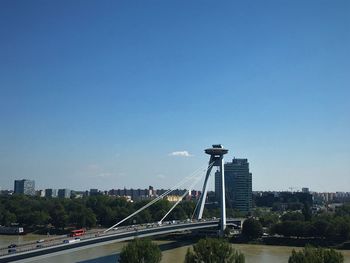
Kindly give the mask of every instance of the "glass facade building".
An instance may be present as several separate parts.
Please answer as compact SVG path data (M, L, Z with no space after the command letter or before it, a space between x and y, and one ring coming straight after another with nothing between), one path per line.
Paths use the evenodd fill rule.
M21 194L30 195L34 196L35 194L35 182L34 180L30 180L25 179L21 180L15 180L14 183L14 193L17 194Z
M228 162L224 164L225 187L227 204L225 205L229 208L232 208L239 211L243 213L247 213L251 211L252 207L252 175L249 170L249 164L247 159L239 159L233 158L232 162ZM219 174L215 173L215 193L221 192L219 188L221 179ZM216 196L217 200L220 196Z
M58 189L58 190L57 194L58 198L70 198L71 196L71 190L69 189Z

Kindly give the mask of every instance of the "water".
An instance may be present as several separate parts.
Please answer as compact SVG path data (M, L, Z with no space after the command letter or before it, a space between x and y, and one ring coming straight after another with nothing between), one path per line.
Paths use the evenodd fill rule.
M117 260L117 255L127 243L125 242L120 242L118 243L110 244L71 252L63 254L31 260L27 260L24 262L29 262L44 263L48 262L53 263L69 263L73 262L86 263L115 263ZM239 244L233 244L234 248L239 250L245 254L246 263L282 263L287 262L293 248L293 247L257 245ZM171 248L167 248L162 253L162 263L183 262L186 253L189 246L180 246L182 247ZM46 236L36 235L29 235L23 236L0 236L0 247L4 247L11 243L21 243L29 241L33 241L47 238ZM350 250L341 251L345 258L345 263L350 263ZM172 241L165 241L156 241L158 244L163 246L167 244L171 244ZM299 248L294 248L298 250Z
M300 248L291 247L275 246L260 245L238 244L231 245L236 249L241 251L245 256L245 263L287 263L293 249L299 250ZM184 246L176 249L165 251L163 252L162 263L179 262L183 262L186 253L189 246ZM350 263L350 250L342 252L345 258L345 263Z

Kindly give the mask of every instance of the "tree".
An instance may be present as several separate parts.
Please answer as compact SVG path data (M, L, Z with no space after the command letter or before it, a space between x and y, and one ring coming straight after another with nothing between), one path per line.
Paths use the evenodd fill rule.
M150 241L149 239L136 239L132 241L122 249L120 256L119 262L122 263L159 263L161 260L162 255L160 250L158 246Z
M56 203L52 209L50 210L50 214L51 222L54 227L58 229L60 228L64 229L64 228L67 224L68 220L68 216L62 204L58 202L56 202Z
M289 258L288 263L343 263L344 261L344 257L341 253L334 250L333 249L315 248L308 246L301 251L296 252L293 248L292 254Z
M259 217L259 221L262 225L264 227L271 227L271 225L276 224L278 222L279 218L278 219L278 214L274 213L267 213L260 216Z
M258 221L253 218L249 218L245 220L242 227L242 234L249 239L254 239L258 238L262 236L263 232L262 226L259 221Z
M343 217L338 217L340 218L336 218L335 222L336 226L336 231L338 236L340 240L345 241L349 239L350 237L350 223L347 219Z
M281 218L282 221L304 221L305 219L304 215L302 213L293 211L294 212L288 212L282 215Z
M0 223L3 225L8 226L12 225L11 224L11 223L15 223L17 219L15 214L5 210L0 214L2 214L2 218Z
M198 243L193 246L193 253L189 248L186 254L185 263L200 263L204 262L209 263L218 263L216 262L225 263L245 263L245 258L243 254L239 252L232 248L228 242L222 239L205 238L207 239L201 239Z
M302 214L303 214L306 221L310 221L312 217L312 213L310 205L307 203L305 203L302 210Z
M33 224L34 225L44 225L48 224L49 220L50 220L50 216L49 216L48 212L44 211L35 211L31 213L30 214L32 218Z

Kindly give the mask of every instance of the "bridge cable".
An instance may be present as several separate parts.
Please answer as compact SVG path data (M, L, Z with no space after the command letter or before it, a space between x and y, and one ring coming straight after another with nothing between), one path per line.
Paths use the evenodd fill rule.
M185 191L185 192L180 198L171 208L163 217L159 222L162 223L162 222L171 212L182 200L189 192L194 186L195 185L196 185L201 178L201 176L200 176L196 178L195 179L194 183L192 183L189 189Z
M127 217L123 219L114 225L104 231L104 233L108 232L109 231L137 214L155 203L173 191L180 186L184 184L188 181L197 176L198 173L202 171L203 168L201 167L194 172L188 177L187 177L182 180L177 184L170 189L165 192L142 207Z

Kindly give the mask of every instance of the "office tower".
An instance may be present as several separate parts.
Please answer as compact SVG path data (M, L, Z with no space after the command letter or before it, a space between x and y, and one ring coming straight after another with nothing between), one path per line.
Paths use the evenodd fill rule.
M45 197L52 198L57 197L57 189L45 189Z
M226 198L228 201L227 207L235 209L243 213L247 213L251 211L252 207L252 175L249 171L249 164L247 159L238 159L234 158L231 162L225 163L224 167L225 173L225 178Z
M221 181L221 175L219 171L217 170L215 173L215 186L214 184L215 190L215 197L216 201L219 201L220 199ZM225 185L227 184L226 181L226 176L225 179ZM227 195L226 198L227 200Z
M67 189L58 189L58 197L61 198L70 198L71 194L71 190Z
M34 180L30 180L24 179L22 180L15 180L14 183L14 193L17 194L33 195L34 197L35 193L35 182Z

